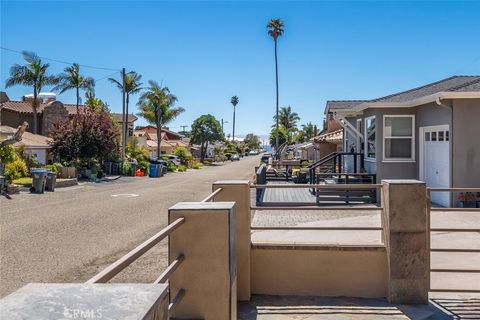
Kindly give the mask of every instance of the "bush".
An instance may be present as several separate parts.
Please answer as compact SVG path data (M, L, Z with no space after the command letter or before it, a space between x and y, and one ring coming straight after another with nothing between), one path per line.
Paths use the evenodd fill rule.
M182 165L184 165L188 166L193 160L193 155L189 152L187 148L182 146L177 146L174 152L174 155L178 157L180 160Z
M169 161L168 162L167 168L168 172L175 172L177 169L177 167L173 162Z
M15 161L18 157L15 148L11 145L7 145L5 146L1 146L0 149L0 160L3 164L7 164L12 162Z
M201 169L202 167L201 163L197 162L195 162L192 164L192 168L195 169Z
M148 175L149 174L150 162L145 160L140 160L142 161L139 161L137 168L144 172L144 173Z
M178 166L178 171L181 172L185 172L187 169L187 167L183 165L179 165L181 166Z
M45 165L44 167L52 172L57 173L59 172L58 168L54 165Z
M11 181L27 176L29 174L27 166L24 160L17 158L16 160L10 163L6 164L4 172L5 178L6 176L7 181Z
M131 174L132 167L131 166L129 162L128 161L124 161L126 162L123 162L122 167L122 174L127 175Z

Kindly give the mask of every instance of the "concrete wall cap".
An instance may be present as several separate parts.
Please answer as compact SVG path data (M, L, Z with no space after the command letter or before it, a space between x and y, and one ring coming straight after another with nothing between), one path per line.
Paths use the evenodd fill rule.
M212 184L215 185L242 185L246 184L250 185L251 181L249 180L219 180L221 181L216 181Z
M128 318L143 319L150 311L153 306L166 297L168 290L168 285L164 284L90 284L30 283L4 298L0 302L0 310L4 319L18 319L33 318L41 320L73 318L72 312L83 312L104 319L124 319Z
M174 210L229 210L234 208L235 206L235 202L180 202L176 204L169 208L169 211Z
M391 184L418 184L425 185L425 182L423 181L412 179L384 179L383 178L382 183Z

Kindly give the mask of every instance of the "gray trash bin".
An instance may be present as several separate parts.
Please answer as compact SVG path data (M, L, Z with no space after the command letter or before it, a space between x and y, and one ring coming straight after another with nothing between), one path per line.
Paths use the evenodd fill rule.
M47 173L46 181L45 190L49 191L54 192L56 183L56 180L57 174L51 171Z
M47 174L48 174L48 170L44 169L33 169L31 170L32 178L32 192L37 193L44 193L45 189Z

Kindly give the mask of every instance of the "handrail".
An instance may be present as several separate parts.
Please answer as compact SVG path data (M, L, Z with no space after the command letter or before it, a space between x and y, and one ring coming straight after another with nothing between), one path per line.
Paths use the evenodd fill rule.
M185 258L184 254L180 254L164 271L157 279L153 282L154 284L165 283L177 268L181 265Z
M313 169L322 164L326 163L326 162L331 160L335 157L339 155L339 153L337 152L333 152L329 154L320 159L315 162L311 164L306 168L310 169L308 170Z
M171 312L178 304L183 298L185 295L185 289L180 289L176 295L171 301L168 307L168 311Z
M219 188L217 189L204 199L200 202L208 202L213 200L215 196L219 194L223 189L221 188Z
M263 226L251 226L251 230L323 230L330 231L328 230L335 231L356 231L354 230L363 231L377 231L382 230L382 227L334 227L312 226L277 226L273 227Z
M470 188L426 188L431 192L463 192L461 191L470 192L480 192L480 187L474 187Z
M111 279L128 266L149 250L155 245L170 234L185 222L185 218L183 217L177 219L159 232L144 242L110 265L102 271L90 279L85 283L89 284L100 283L105 283Z
M357 206L353 207L331 206L321 206L323 207L315 206L251 206L250 209L253 210L263 211L269 210L276 211L276 210L280 211L287 210L291 211L292 210L298 211L305 210L316 210L321 211L336 210L353 211L357 211L383 210L383 207L365 207Z
M313 184L315 185L309 184L267 184L265 185L253 184L249 186L256 189L263 188L307 188L330 189L377 189L382 188L382 184Z

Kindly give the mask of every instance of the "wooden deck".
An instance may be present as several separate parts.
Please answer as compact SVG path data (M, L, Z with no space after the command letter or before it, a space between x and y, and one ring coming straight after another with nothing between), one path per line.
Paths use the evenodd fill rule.
M311 194L307 188L294 188L290 189L284 188L266 188L263 195L262 204L265 205L276 204L280 203L297 204L309 204L313 205L317 202L315 196ZM277 181L272 184L292 184L290 182L283 182ZM273 183L266 183L271 184Z

